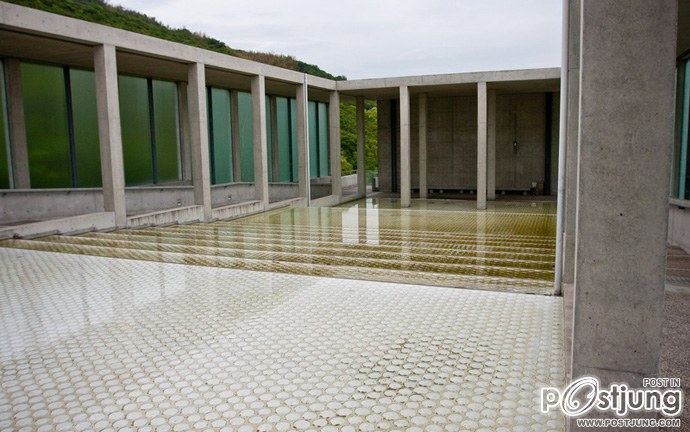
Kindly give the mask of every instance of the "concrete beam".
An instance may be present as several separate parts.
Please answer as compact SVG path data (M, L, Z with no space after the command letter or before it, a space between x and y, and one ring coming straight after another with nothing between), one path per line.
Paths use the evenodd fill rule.
M303 198L305 206L309 206L311 195L310 175L309 168L310 164L309 157L308 108L308 87L306 82L297 86L296 91L297 125L298 164L298 175L299 197Z
M632 387L639 387L643 377L657 376L663 316L669 181L674 125L674 83L677 12L677 0L630 1L623 7L616 0L581 0L581 43L579 129L579 168L577 196L576 249L572 376L596 375L604 387L613 382L626 382ZM575 419L569 419L571 430L577 430ZM609 412L588 415L611 417Z
M426 93L419 94L419 108L418 131L419 153L418 162L419 160L419 198L426 199L428 195L427 176L427 110L428 98Z
M269 204L267 148L266 98L265 91L265 77L262 75L252 77L251 86L253 126L254 173L255 181L256 199L262 203L266 208Z
M487 110L487 169L486 196L487 200L496 200L496 94L495 90L488 89Z
M328 108L329 120L329 140L330 154L331 176L332 194L340 199L342 197L341 164L340 120L340 99L338 91L332 91L329 95L329 104Z
M399 89L399 95L400 135L400 202L402 208L410 207L411 199L411 178L410 147L410 111L409 90L407 86L401 86Z
M358 97L356 100L356 119L357 141L357 175L358 195L362 196L366 196L366 168L365 145L365 108L364 104L365 102L363 97Z
M207 99L205 76L205 66L201 63L193 63L188 66L188 84L187 89L188 107L190 119L190 131L193 172L194 200L195 204L202 207L202 220L207 221L212 219L212 206L210 182L210 160L209 153Z
M477 209L482 210L486 209L487 187L487 82L481 82L477 84L477 107L478 111L477 122L477 203Z
M21 67L20 60L9 58L4 60L6 75L7 97L11 158L11 162L13 178L13 187L16 189L30 189L30 177L27 142L25 126L22 92L21 73Z
M241 143L240 134L239 111L239 107L238 90L230 90L231 116L231 143L233 174L233 182L242 182L241 171Z
M117 227L125 227L127 223L126 214L124 169L120 120L118 82L116 52L115 47L111 45L101 45L94 48L94 66L97 103L101 166L104 211L114 213L114 222Z

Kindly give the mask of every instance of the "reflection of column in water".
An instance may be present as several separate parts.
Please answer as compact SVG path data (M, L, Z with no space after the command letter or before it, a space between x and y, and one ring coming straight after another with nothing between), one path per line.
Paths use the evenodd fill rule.
M411 240L410 236L412 212L408 210L404 210L400 209L400 227L402 244L401 251L401 260L403 264L403 269L408 269L410 261L411 246L410 244Z
M485 260L486 256L486 235L487 215L485 211L480 211L476 213L476 248L477 264L484 266L486 262ZM483 275L487 274L486 268L482 266L481 270L478 270L477 274Z
M341 234L343 243L352 244L358 244L359 213L358 208L352 207L345 210L341 211Z
M370 209L366 211L366 244L379 245L379 209Z
M362 206L360 209L358 204L358 243L365 244L367 235L367 211L366 206Z

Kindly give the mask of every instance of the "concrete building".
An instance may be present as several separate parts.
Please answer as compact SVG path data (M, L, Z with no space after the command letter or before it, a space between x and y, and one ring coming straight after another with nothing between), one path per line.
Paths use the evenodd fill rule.
M0 239L227 219L286 206L332 206L366 195L364 171L341 177L339 108L342 101L357 103L358 159L361 167L364 160L364 100L376 101L378 112L379 186L384 193L399 194L401 207L432 196L462 195L475 201L479 212L502 195L531 194L558 200L554 293L563 293L567 305L565 321L572 343L566 355L571 377L594 374L605 384L624 381L639 387L643 378L658 376L667 243L690 251L690 171L688 167L690 6L677 0L616 2L611 0L572 0L564 2L564 55L562 68L497 71L339 81L326 79L0 2L0 58L2 62L2 154L0 160Z

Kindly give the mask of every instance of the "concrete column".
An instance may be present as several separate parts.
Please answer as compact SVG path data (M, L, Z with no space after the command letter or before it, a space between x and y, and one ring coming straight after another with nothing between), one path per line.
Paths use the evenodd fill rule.
M572 376L596 375L605 387L614 382L626 382L633 387L641 386L641 378L658 375L664 293L669 181L674 121L674 81L677 9L677 0L631 1L622 6L616 0L582 0L579 129L579 168L577 196L576 251ZM575 419L570 419L571 430L576 430ZM611 412L598 415L611 418Z
M251 85L253 126L254 173L255 181L256 199L262 202L265 207L268 207L269 201L268 178L267 145L266 101L265 88L265 77L262 75L252 77Z
M357 173L358 195L363 197L366 196L366 168L365 145L365 113L364 98L359 96L356 100L356 118L357 140Z
M400 137L400 187L401 207L405 208L410 207L411 199L411 174L410 151L410 111L409 90L407 86L400 86L399 91Z
M181 144L180 149L180 153L182 177L183 181L192 181L192 163L191 154L190 135L189 114L187 98L187 84L183 82L178 83L179 100L179 109Z
M419 198L426 199L428 195L427 174L427 110L428 98L426 93L424 93L419 95L419 124L418 128L419 156Z
M113 45L99 45L94 48L94 67L97 102L97 111L99 134L104 210L115 214L115 223L117 227L125 227L127 223L126 214L125 185L119 104L116 50Z
M232 152L233 178L233 182L242 182L241 173L241 145L240 132L239 115L238 90L231 90L230 94L231 112L231 136L232 144L231 148Z
M299 196L304 199L304 205L309 206L311 195L310 197L309 146L308 119L308 87L305 77L305 82L297 86L296 93L297 123L298 166L298 178Z
M208 135L207 98L205 76L205 66L201 63L193 63L188 65L188 80L187 93L190 124L190 137L193 181L195 204L203 207L203 218L207 221L212 218L212 204L211 200L209 146Z
M332 194L340 199L342 195L341 168L341 161L340 122L340 100L338 91L331 91L329 99L329 139L330 155Z
M271 178L269 178L269 182L274 182L280 177L279 148L278 131L277 100L275 96L267 96L269 105L270 117L271 143L270 154L271 152Z
M569 23L568 34L568 100L559 102L567 104L566 151L564 211L563 243L562 248L563 257L562 270L562 283L569 284L574 283L575 255L575 229L577 184L579 117L580 33L580 0L571 0L569 3L568 18Z
M13 187L17 189L30 189L30 176L27 144L22 94L21 73L20 60L9 58L4 61L6 66L7 94L8 113L11 155L11 161L13 177Z
M488 90L487 109L488 110L487 115L487 200L495 200L496 196L496 190L495 186L496 182L496 101L496 94L495 90Z
M486 209L487 189L487 82L479 82L477 85L477 109L478 107L477 125L477 209L482 210Z

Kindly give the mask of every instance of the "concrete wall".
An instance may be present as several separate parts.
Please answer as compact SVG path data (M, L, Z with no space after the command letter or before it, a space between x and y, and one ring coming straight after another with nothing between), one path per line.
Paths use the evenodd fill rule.
M690 209L683 206L687 204L690 208L690 202L684 202L673 200L678 202L678 204L670 204L669 209L668 236L667 240L670 245L677 246L690 253Z
M497 190L530 189L533 181L543 185L545 178L546 120L546 93L525 93L521 94L498 94L496 102L496 185ZM475 190L477 177L477 96L430 96L428 100L428 189L450 189ZM389 100L378 102L379 178L381 191L392 192L395 182L392 177L391 154L399 155L399 129L396 121L391 132L391 104ZM410 107L411 153L411 176L413 189L419 187L418 168L418 97L412 97ZM549 193L556 193L558 132L558 94L553 94L551 118L551 187ZM518 151L514 152L513 143L517 139ZM396 139L395 148L391 148L392 139ZM399 160L395 160L396 166L399 173Z

